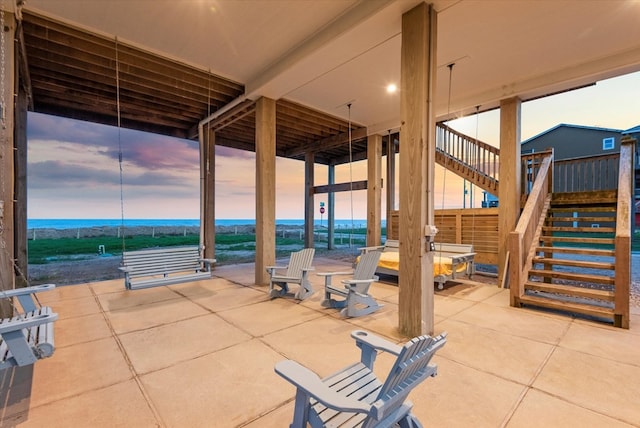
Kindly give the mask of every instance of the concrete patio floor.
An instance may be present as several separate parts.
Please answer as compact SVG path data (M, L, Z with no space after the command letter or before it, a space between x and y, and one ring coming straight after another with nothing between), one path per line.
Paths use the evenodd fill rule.
M359 351L350 337L351 330L365 329L402 344L407 339L397 333L398 287L383 282L372 285L372 294L386 306L375 314L357 319L341 319L336 311L320 307L321 291L302 303L286 299L268 300L266 287L254 286L254 264L217 267L211 280L126 292L122 280L59 287L38 297L60 315L55 325L56 351L52 358L38 361L34 366L0 372L0 427L288 427L293 413L294 388L273 371L276 362L290 357L324 377L359 358ZM508 290L478 283L463 283L435 292L435 333L448 332L448 343L434 358L440 374L426 381L411 394L415 412L425 427L640 427L640 310L634 308L629 331L567 316L509 307ZM315 258L316 272L344 270L350 266L336 260ZM377 371L382 378L393 361L385 354L377 359ZM312 275L316 290L322 290L323 277Z

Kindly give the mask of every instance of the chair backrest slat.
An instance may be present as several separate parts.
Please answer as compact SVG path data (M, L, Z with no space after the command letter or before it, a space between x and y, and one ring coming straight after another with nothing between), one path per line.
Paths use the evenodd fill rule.
M353 280L367 280L372 278L375 274L380 257L381 253L380 251L369 251L361 256L356 266L353 276Z
M434 338L427 336L420 336L413 339L406 344L404 346L379 393L376 402L384 408L383 411L385 414L402 405L406 399L411 390L431 374L428 365L437 350L441 348L445 342L445 336L441 335Z
M302 270L310 268L312 266L315 249L313 248L306 248L296 252L291 253L290 260L288 267L286 277L302 278Z

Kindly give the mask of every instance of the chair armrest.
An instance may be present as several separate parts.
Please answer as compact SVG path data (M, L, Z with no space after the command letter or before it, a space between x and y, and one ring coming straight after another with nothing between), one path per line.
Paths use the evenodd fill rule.
M377 280L372 278L372 279L357 280L353 279L346 279L342 281L343 284L350 285L365 284L374 282Z
M268 273L272 276L273 276L276 270L288 269L288 266L266 266L265 268Z
M353 271L348 272L344 271L346 272L321 272L317 273L318 276L322 276L325 277L325 287L330 286L331 286L332 281L332 277L335 275L349 275L353 274Z
M303 268L301 269L303 273L304 272L314 271L316 269L313 267L309 267L307 268Z
M200 261L206 264L213 264L217 262L217 259L213 259L203 258L204 259L200 259Z
M23 295L46 291L55 288L55 284L43 284L39 285L8 290L0 291L0 298L6 298Z
M124 273L128 273L134 270L130 267L126 266L121 266L117 268Z
M372 371L378 349L392 354L397 357L402 350L402 347L378 336L363 330L356 330L351 333L352 338L356 339L356 344L361 350L361 362L367 366Z
M379 246L361 247L357 249L363 254L367 253L371 251L380 251L384 250L385 246L383 245Z
M451 258L453 263L459 263L471 261L473 260L476 254L477 253L465 253L461 254L451 255L449 257Z
M346 412L367 413L371 407L369 404L338 394L323 383L315 373L296 362L291 360L285 360L277 363L275 367L276 373L294 385L300 390L302 390L326 406L330 408Z
M324 276L343 275L350 275L354 273L353 269L352 271L348 271L328 272L319 272L315 274L319 276Z
M8 322L3 322L0 326L0 334L3 334L15 331L29 328L34 326L56 321L58 317L58 313L48 313L50 314L28 315L23 318L21 317L17 317Z

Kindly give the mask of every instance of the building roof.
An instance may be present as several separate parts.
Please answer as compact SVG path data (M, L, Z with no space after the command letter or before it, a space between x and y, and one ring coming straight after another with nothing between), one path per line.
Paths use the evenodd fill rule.
M568 124L559 124L534 136L522 142L521 144L524 145L533 141L560 128L570 128L587 130L604 132L611 133L622 133L622 130L618 129L598 127Z
M640 133L640 125L637 125L637 126L630 128L622 132L623 135L630 134Z

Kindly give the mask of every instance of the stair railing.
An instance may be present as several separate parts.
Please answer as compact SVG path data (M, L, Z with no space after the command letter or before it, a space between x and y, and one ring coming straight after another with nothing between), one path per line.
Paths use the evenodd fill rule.
M554 161L554 192L583 192L592 191L613 190L617 189L618 177L618 168L620 155L616 153L605 155L580 157L558 160Z
M546 213L549 207L551 195L553 188L553 151L546 154L536 171L536 177L516 227L509 237L509 277L511 306L519 306L519 299L524 293L524 288L528 272L527 266L531 266L531 261L533 257L533 249L532 245L540 234Z
M618 191L615 242L615 286L614 309L614 323L615 327L629 328L629 294L631 266L631 228L633 215L633 192L635 139L626 135L621 141L620 156L618 172Z
M436 154L442 154L445 158L445 163L460 165L468 170L470 177L465 177L481 187L497 195L497 182L498 182L500 150L495 147L459 132L441 123L437 123Z
M546 150L532 153L521 154L521 206L524 206L528 197L532 190L536 179L539 173L542 164L545 158L551 156L553 160L553 148L551 148Z

